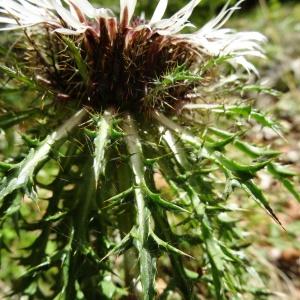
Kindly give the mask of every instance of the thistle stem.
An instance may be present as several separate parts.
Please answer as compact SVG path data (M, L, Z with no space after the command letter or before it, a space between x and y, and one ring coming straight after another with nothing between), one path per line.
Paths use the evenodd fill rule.
M144 173L144 167L142 150L142 146L140 142L134 120L128 115L124 124L123 128L127 134L125 139L130 158L130 164L134 175L135 189L135 197L137 212L137 234L136 243L140 258L140 275L144 294L143 299L146 300L154 299L155 293L154 286L156 262L155 258L151 253L148 243L150 232L150 222L151 214L143 195Z
M130 295L135 295L136 293L134 282L135 275L137 272L137 265L136 263L137 257L135 249L130 248L124 253L123 260L124 270L125 284L129 291ZM127 165L129 164L121 163L116 173L117 180L116 184L119 192L120 192L119 197L124 198L132 197L134 193L134 188L132 187L131 172L130 166ZM122 239L129 234L135 224L134 219L135 215L134 210L134 203L131 202L126 204L126 207L124 207L124 212L118 216L118 220L120 232Z
M182 259L179 255L171 252L168 254L173 268L174 268L174 278L176 282L177 287L182 292L183 299L190 300L194 299L192 285L187 276L184 267ZM169 243L173 245L176 244L176 240L174 236L168 220L167 214L162 211L156 211L152 214L155 221L157 230L159 235L160 236Z
M82 187L80 198L85 198L85 201L80 201L80 206L78 211L79 215L78 220L80 234L80 238L84 240L86 237L86 232L87 230L89 213L91 209L96 197L95 197L101 175L104 176L105 168L106 165L105 154L107 146L110 140L110 135L112 120L112 114L106 111L99 120L97 124L97 129L96 136L94 142L95 147L93 160L88 162L83 174L83 180L85 183Z

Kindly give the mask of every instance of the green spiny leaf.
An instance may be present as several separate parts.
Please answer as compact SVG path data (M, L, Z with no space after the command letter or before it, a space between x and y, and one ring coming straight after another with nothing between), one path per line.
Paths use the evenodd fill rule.
M242 97L244 94L245 93L250 92L261 93L269 95L276 97L282 96L281 95L282 93L276 90L269 88L263 87L259 85L243 85L241 89Z
M229 170L239 177L242 176L240 177L250 178L254 176L257 172L265 167L270 164L271 160L265 160L265 161L247 165L241 164L224 156L222 153L219 152L215 154L215 156L221 165L222 166Z
M34 81L21 73L21 72L17 70L17 71L10 68L6 66L2 65L0 65L0 71L7 75L11 78L13 78L20 82L24 83L29 86L34 86Z
M80 50L76 45L71 39L64 36L62 36L63 41L65 42L74 58L79 72L82 78L86 84L88 83L89 79L89 74L87 66L87 64L82 57L81 54Z
M49 154L54 144L60 140L65 138L72 129L78 125L85 115L85 111L83 110L78 112L54 132L46 138L42 144L39 148L35 150L31 150L25 159L20 163L19 168L16 173L9 179L0 186L0 200L1 200L14 191L26 186L31 179L33 175L35 170L39 164L49 157Z
M218 243L214 238L212 233L212 229L208 220L207 216L205 216L202 221L202 225L201 227L204 241L211 266L212 275L214 283L214 287L216 294L217 300L222 299L222 295L223 291L222 286L222 280L224 268L224 254L221 249Z
M279 151L276 151L268 149L258 147L251 145L248 143L237 140L235 143L234 143L236 147L251 157L256 158L260 157L273 158L274 158L281 154L280 153Z
M189 258L193 258L193 257L186 253L180 250L166 242L161 239L153 232L151 232L151 236L158 246L163 248L168 251L172 252L179 255L185 256Z
M132 240L133 242L132 235L134 230L137 230L135 229L134 229L126 235L121 241L117 243L117 245L106 254L101 260L101 262L113 255L119 255L123 253L125 251L132 246Z
M0 115L0 128L2 129L6 129L11 127L22 122L23 121L32 117L40 111L36 109L30 109L30 110L13 113L11 112L6 114Z
M145 194L149 197L147 198L153 201L153 203L154 203L169 210L179 211L187 213L191 213L189 211L171 202L164 200L159 194L155 193L154 193L145 185L144 184L144 188Z
M4 162L0 162L0 171L4 171L5 172L13 170L17 168L18 166L18 164L13 164Z
M270 206L268 201L263 193L260 188L258 188L250 179L249 181L241 183L241 187L259 204L266 209L266 210L277 223L282 226L281 222L280 221Z
M272 165L268 166L268 170L275 178L281 182L284 186L295 198L299 203L300 201L300 194L297 190L293 183L292 184L291 178L292 176L296 176L297 174L286 168L282 166L275 164L270 164Z
M97 187L100 177L100 175L104 175L105 171L105 152L109 142L111 125L112 121L111 114L108 112L104 112L103 116L102 116L97 125L98 126L97 135L95 139L94 138L95 151L93 165L94 173L96 182L95 183Z

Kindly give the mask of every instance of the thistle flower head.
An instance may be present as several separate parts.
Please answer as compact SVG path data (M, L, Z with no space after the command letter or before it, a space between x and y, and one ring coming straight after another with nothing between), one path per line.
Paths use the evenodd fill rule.
M227 56L229 62L236 67L240 65L249 72L256 72L255 67L247 60L248 56L264 56L260 45L266 38L257 32L235 32L234 30L221 28L234 11L238 9L241 1L231 8L225 7L218 16L203 27L190 33L181 33L185 27L195 27L188 21L199 0L193 0L169 18L163 18L168 2L167 0L160 0L150 21L134 16L136 0L120 0L120 18L116 17L111 10L103 8L95 8L86 0L42 0L37 2L32 0L10 0L0 4L2 30L24 29L28 44L25 49L27 61L29 65L28 72L32 74L38 82L47 87L57 98L76 99L82 104L101 110L111 107L117 110L138 112L158 109L169 112L196 98L197 92L203 86L214 80L203 67L210 58Z

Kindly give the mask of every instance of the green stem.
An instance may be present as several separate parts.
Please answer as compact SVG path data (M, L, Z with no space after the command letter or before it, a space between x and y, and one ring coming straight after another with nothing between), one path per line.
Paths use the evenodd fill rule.
M95 149L94 152L94 157L86 165L83 172L83 182L85 183L80 186L79 195L79 199L77 211L78 211L78 216L75 221L78 226L78 236L81 240L85 241L86 237L86 233L88 224L88 216L94 203L95 205L96 193L101 177L105 175L105 171L106 161L105 156L106 150L110 140L110 135L112 124L112 116L110 112L106 111L101 117L97 123L97 127L96 136L94 140Z
M111 113L105 112L97 124L98 127L94 141L95 149L94 156L90 158L83 169L82 178L82 182L79 186L77 196L75 200L76 206L73 214L72 215L72 221L74 228L74 237L72 238L68 272L66 289L65 290L65 300L74 299L75 298L75 285L76 277L79 271L79 267L86 254L89 250L88 237L88 231L91 209L95 206L96 194L101 175L102 175L103 177L106 163L105 154L110 138L110 134L112 121ZM77 250L79 244L79 252Z
M130 197L134 194L134 189L132 186L131 175L132 177L130 168L127 164L121 163L117 171L117 182L116 182L118 190L119 195L117 195L117 199ZM136 253L135 249L129 248L124 254L124 259L123 259L125 278L125 284L129 291L130 295L135 295L136 293L134 285L134 279L137 271L136 268ZM118 221L120 232L122 239L131 231L134 225L134 204L130 202L125 204L127 205L124 208L124 212L118 216ZM116 195L108 201L113 201L114 198L116 199Z
M83 171L83 180L82 184L80 184L78 193L78 197L76 211L74 215L75 233L75 241L80 243L81 246L86 243L89 219L89 214L92 207L95 201L96 192L96 188L94 183L95 179L91 172L92 163L90 160L86 165Z
M126 133L125 139L130 158L130 164L134 175L135 187L135 199L137 211L137 237L135 238L140 260L140 272L141 282L143 289L143 300L149 300L154 299L155 295L155 290L154 286L156 267L156 259L152 254L149 248L150 224L151 214L143 195L144 171L142 148L138 135L134 120L128 115L124 124L123 128Z
M194 299L192 286L184 268L183 261L180 255L176 254L170 250L168 254L170 259L172 267L174 270L174 279L176 286L180 291L184 299L189 300ZM171 245L176 245L178 242L177 238L174 235L170 226L166 212L161 209L155 206L151 211L155 224L155 233L163 240L167 243ZM164 131L163 138L169 146L171 146L173 152L177 160L181 162L183 166L190 166L188 160L184 156L182 152L181 148L177 147L175 138L172 135L170 131ZM151 189L156 190L154 181L153 172L151 172L152 175L147 177L148 179L147 185L148 184L150 185ZM164 158L160 160L159 167L162 161L167 161L167 164L171 163L169 159Z
M194 299L193 293L192 286L189 279L186 274L183 264L182 259L179 255L171 252L167 255L169 256L171 263L172 267L174 270L174 276L178 289L182 292L183 299L188 300ZM162 239L166 241L172 245L175 245L177 242L174 236L169 223L166 213L161 211L153 211L153 217L155 221L157 234L162 237Z

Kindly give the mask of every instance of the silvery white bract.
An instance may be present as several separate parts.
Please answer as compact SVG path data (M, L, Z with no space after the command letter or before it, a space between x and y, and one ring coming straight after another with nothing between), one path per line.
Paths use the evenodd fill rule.
M230 17L234 11L238 10L242 1L239 1L234 7L228 8L227 4L217 17L209 22L201 28L191 33L183 34L180 32L186 27L195 27L188 21L194 9L198 4L200 0L193 0L167 20L163 18L168 2L167 0L160 0L151 19L140 24L134 28L136 32L146 27L164 36L173 36L187 41L197 47L199 54L205 53L214 56L231 56L230 62L234 65L241 65L249 72L251 71L257 73L256 68L247 60L247 56L264 57L260 44L267 40L262 34L255 32L237 32L231 29L226 29L222 27ZM95 8L86 0L42 0L37 2L32 0L5 0L0 6L2 15L0 21L3 24L1 30L10 30L37 25L42 23L46 23L53 26L53 31L68 35L81 35L88 29L94 31L99 34L95 28L98 23L100 18L117 21L111 10L104 8ZM131 21L133 17L136 4L136 0L120 0L120 22L125 26L132 27Z

